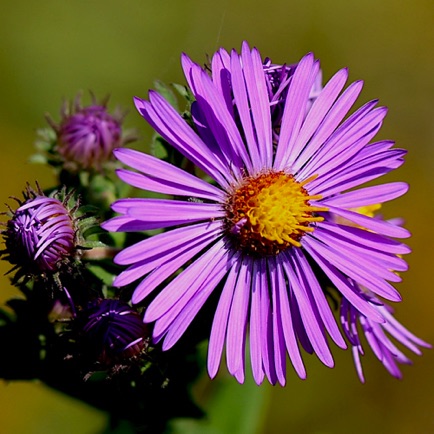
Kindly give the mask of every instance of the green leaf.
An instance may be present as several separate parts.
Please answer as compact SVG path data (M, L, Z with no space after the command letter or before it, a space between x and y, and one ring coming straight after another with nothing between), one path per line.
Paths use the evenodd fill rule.
M47 158L44 156L40 154L33 154L29 159L28 161L33 164L46 164L47 162Z
M169 86L163 82L158 80L154 81L154 85L158 93L166 99L175 109L175 110L179 111L179 108L177 99L175 94Z
M179 94L191 104L191 103L195 101L195 99L192 93L189 88L184 85L173 83L172 85Z
M150 146L150 151L152 155L162 160L166 159L168 157L168 153L165 144L166 143L162 137L158 135L154 135L153 140Z
M100 241L96 240L87 240L82 243L81 243L83 247L88 248L102 248L107 247L106 244Z
M88 265L87 269L91 272L105 284L105 285L110 286L113 284L114 275L98 265L95 265L91 264L93 265Z

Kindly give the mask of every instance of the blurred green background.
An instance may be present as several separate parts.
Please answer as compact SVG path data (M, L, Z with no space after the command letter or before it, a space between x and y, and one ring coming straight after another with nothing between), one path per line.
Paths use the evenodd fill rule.
M239 49L244 38L277 63L296 62L309 50L321 59L325 80L341 67L349 66L351 80L365 79L365 87L359 104L376 97L389 108L389 114L378 137L392 139L409 150L406 165L387 180L407 180L411 185L410 193L384 208L386 217L403 216L414 235L410 242L414 252L408 258L410 268L399 287L404 300L396 309L398 319L425 340L434 343L434 294L429 272L433 263L433 242L434 150L434 79L434 2L430 0L386 0L274 1L242 0L214 2L203 0L114 1L0 0L0 140L2 153L0 160L0 203L7 202L10 195L19 195L27 182L39 181L43 187L50 187L54 181L48 168L28 164L27 159L32 152L36 129L45 125L43 114L48 111L57 121L61 98L71 98L80 90L93 90L100 98L110 92L112 103L131 109L125 125L138 128L143 138L139 146L144 146L151 133L132 106L133 95L144 97L155 79L171 82L183 82L179 59L182 50L201 63L220 46ZM211 385L205 377L195 393L210 408L216 434L291 433L333 434L346 433L434 433L434 352L428 349L422 357L413 356L414 367L403 367L404 381L394 380L370 354L364 358L366 385L360 384L354 371L350 352L338 350L336 354L336 367L329 370L312 357L306 357L308 379L301 382L289 368L287 387L283 388L248 384L242 387L224 373ZM6 434L38 433L93 434L102 432L107 422L107 415L36 383L6 383L0 381L0 432ZM0 302L16 295L3 276ZM199 432L184 421L185 432ZM8 270L8 264L0 264L1 275ZM211 386L216 394L206 400Z

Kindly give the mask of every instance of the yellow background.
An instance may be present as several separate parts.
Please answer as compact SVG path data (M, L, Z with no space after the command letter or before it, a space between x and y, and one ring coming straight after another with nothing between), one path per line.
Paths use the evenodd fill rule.
M414 252L408 258L410 268L399 287L404 300L397 308L397 318L426 341L434 343L434 327L432 277L433 257L434 81L434 2L427 0L294 1L280 0L269 2L254 0L217 1L195 0L114 1L2 0L0 4L0 202L7 202L10 195L19 195L26 182L38 179L44 188L54 183L48 168L28 164L27 159L32 152L36 129L45 125L43 114L48 111L57 120L61 98L71 98L80 90L93 90L100 98L110 92L112 101L130 109L126 125L137 127L143 135L142 146L150 138L150 131L132 106L133 95L144 97L155 79L171 82L183 82L179 59L182 50L201 63L220 46L239 49L244 38L276 63L295 62L308 51L313 51L321 63L326 80L341 67L349 66L351 80L364 79L366 84L359 103L375 98L389 107L389 113L378 137L396 140L398 146L409 149L406 165L386 179L409 181L410 193L385 208L386 217L403 216L413 236L409 242ZM262 423L255 428L258 433L342 434L347 433L434 433L434 352L428 349L422 357L412 356L415 366L403 368L404 381L391 379L380 363L370 356L364 358L366 385L360 384L354 372L350 352L336 349L336 368L329 369L307 356L308 380L300 381L290 368L286 388L248 385L250 392L264 398ZM102 432L108 419L105 414L37 384L0 382L0 432L5 434L44 433L82 434ZM16 294L2 277L0 299L4 300ZM197 393L200 398L209 386L206 379ZM242 392L242 386L232 385L233 397ZM8 264L0 264L2 274L8 269ZM222 374L220 381L235 382ZM0 345L0 356L9 350ZM238 412L236 398L232 410Z

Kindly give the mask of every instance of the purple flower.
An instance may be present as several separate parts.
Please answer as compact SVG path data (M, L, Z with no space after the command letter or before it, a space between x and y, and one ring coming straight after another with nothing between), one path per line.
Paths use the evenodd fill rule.
M271 383L286 384L286 353L300 378L307 377L298 343L309 353L315 353L324 364L330 367L334 364L326 334L342 349L347 346L313 267L319 267L347 303L371 322L381 324L386 321L384 314L360 288L360 284L377 296L397 302L401 296L390 283L402 280L393 270L407 270L407 263L398 256L409 252L408 247L392 238L405 238L411 234L404 228L354 212L352 208L386 202L404 194L408 188L405 183L396 182L352 190L397 168L403 163L404 150L393 149L390 141L370 143L381 126L387 111L373 100L346 117L363 87L361 82L353 83L343 90L348 76L346 68L338 71L322 89L318 84L319 64L310 53L298 63L285 86L281 113L276 118L270 90L271 79L258 51L243 43L241 54L219 50L212 59L212 77L184 54L181 59L185 75L196 101L192 108L194 129L156 92L149 92L149 101L135 99L137 109L156 131L211 179L211 183L149 155L126 149L114 151L118 160L139 171L118 170L119 177L129 184L145 190L176 196L177 200L146 198L117 200L112 209L121 214L104 224L106 230L127 232L176 227L124 249L114 260L117 264L130 266L114 280L119 287L142 278L133 295L132 302L138 304L168 279L173 278L150 303L143 319L154 323L153 336L167 350L177 342L214 290L220 293L209 340L208 369L211 378L216 375L225 346L228 371L243 383L245 374L245 343L249 333L251 362L254 379L259 385L266 376ZM361 227L337 223L337 217ZM186 268L176 275L181 266Z
M111 365L132 357L137 355L143 350L148 336L147 327L143 322L140 314L125 302L113 299L101 299L92 303L86 308L81 311L77 321L82 324L81 331L81 341L82 349L87 357L93 358L104 365Z
M68 170L91 169L100 170L103 164L112 158L112 153L113 149L120 146L126 141L122 139L122 127L121 127L123 115L119 113L112 115L108 113L106 103L98 104L94 98L93 104L86 107L81 106L80 97L77 97L73 108L65 104L62 110L62 118L60 124L56 125L51 119L47 119L56 132L57 136L57 145L56 149L62 158L65 166Z
M340 317L342 326L345 334L351 346L354 362L361 383L365 381L360 356L364 354L359 331L359 326L365 337L367 343L375 355L388 371L392 375L397 378L402 377L398 364L410 364L412 363L393 342L392 337L402 345L417 355L421 354L419 346L430 348L431 346L413 334L394 318L392 308L371 294L369 297L371 302L386 321L383 323L379 323L372 320L362 314L350 304L346 298L342 298L341 302Z
M3 233L5 238L7 258L11 263L21 267L24 272L34 274L57 271L63 261L72 256L75 250L75 241L76 235L72 218L69 211L59 199L44 196L42 192L36 193L28 191L25 195L26 199L13 214L11 219L7 223L7 228Z

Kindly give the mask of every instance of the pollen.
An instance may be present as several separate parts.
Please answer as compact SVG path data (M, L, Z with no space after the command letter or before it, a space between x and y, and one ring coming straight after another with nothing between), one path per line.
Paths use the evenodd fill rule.
M242 183L229 195L225 206L226 212L226 233L237 249L241 250L250 255L259 257L275 255L291 247L301 247L300 239L308 232L313 232L315 223L324 219L316 213L327 211L326 207L317 207L310 205L309 201L321 199L320 195L310 196L305 188L306 184L312 181L315 177L310 178L302 182L296 181L293 175L279 171L263 173L255 177L245 178Z

